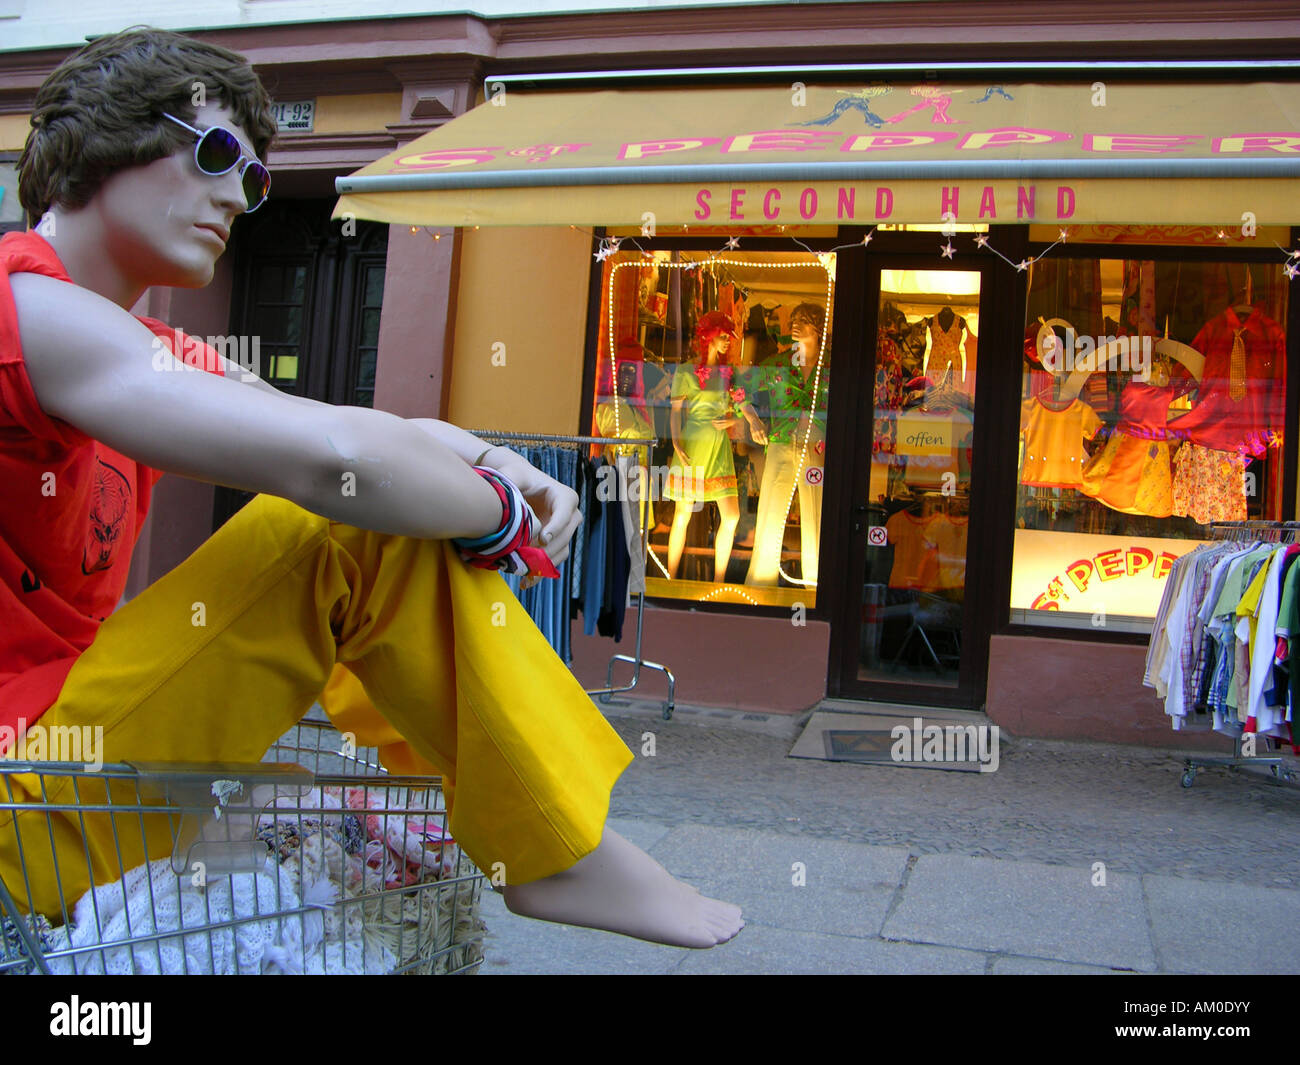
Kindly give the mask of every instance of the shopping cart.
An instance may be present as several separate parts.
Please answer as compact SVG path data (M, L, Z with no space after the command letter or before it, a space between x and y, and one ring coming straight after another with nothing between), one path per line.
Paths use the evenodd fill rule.
M0 973L391 973L444 974L476 972L483 959L484 926L478 915L483 876L449 836L440 778L389 775L370 748L354 750L328 722L303 719L257 765L119 764L90 769L79 763L0 761L0 822L11 809L29 811L22 837L12 823L4 826L4 846L18 845L20 875L0 881ZM101 841L95 848L81 842L84 862L52 859L56 829L66 834L69 817ZM155 853L171 844L171 855L131 868L125 855L144 855L146 837ZM18 775L38 783L38 800L19 803ZM104 854L116 855L116 881L104 874ZM37 901L53 889L58 901L43 914ZM31 810L45 815L41 832L30 832ZM99 866L98 887L82 892L92 882L92 848ZM50 798L71 787L62 802Z

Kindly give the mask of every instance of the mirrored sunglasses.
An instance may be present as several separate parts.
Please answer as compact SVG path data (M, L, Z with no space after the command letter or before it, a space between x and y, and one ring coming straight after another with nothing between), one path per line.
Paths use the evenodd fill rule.
M262 205L268 197L271 181L269 171L261 162L244 154L243 147L233 133L221 126L213 126L205 130L200 130L165 112L164 117L181 126L198 138L195 148L195 162L201 172L211 176L221 176L240 166L239 175L247 205L245 212L250 213Z

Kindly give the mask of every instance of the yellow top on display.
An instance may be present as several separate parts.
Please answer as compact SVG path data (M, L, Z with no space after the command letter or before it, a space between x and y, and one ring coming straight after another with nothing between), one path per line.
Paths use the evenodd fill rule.
M1283 83L908 84L755 86L526 92L490 82L485 103L336 183L341 197L334 215L430 226L505 225L746 226L895 223L1076 224L1264 226L1300 223L1300 103L1294 86Z

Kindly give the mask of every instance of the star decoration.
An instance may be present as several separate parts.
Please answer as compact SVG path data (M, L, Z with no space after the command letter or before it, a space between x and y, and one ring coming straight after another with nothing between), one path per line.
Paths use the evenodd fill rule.
M603 243L595 255L596 261L603 261L609 257L612 253L612 249Z
M1058 240L1062 242L1068 240L1069 232L1068 228L1060 228L1059 233Z
M1025 259L1016 265L1017 272L1022 272L1026 270L1031 263L1031 260Z
M1300 259L1300 250L1297 250L1288 252L1288 259Z
M622 238L618 237L611 237L609 240L609 245L612 251L617 251L620 246Z
M1227 239L1227 235L1224 230L1220 229L1216 235L1218 239L1223 240Z
M987 246L989 238L987 234L980 233L975 236L975 243L982 248Z
M1290 263L1285 265L1284 269L1289 279L1294 280L1300 272L1300 268Z
M734 236L728 238L725 245L726 249L731 250L737 249L739 245L739 239Z
M942 258L952 259L955 250L950 239L941 249Z
M863 238L861 243L865 246L869 244L872 239L873 233L868 232ZM1300 255L1300 253L1296 254Z

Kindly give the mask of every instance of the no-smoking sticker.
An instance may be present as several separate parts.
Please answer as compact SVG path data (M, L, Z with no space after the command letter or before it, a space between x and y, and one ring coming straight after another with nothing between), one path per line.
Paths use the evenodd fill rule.
M805 479L808 484L813 485L819 485L823 482L824 471L822 467L818 466L809 466L805 472Z
M885 526L875 525L869 527L868 532L868 543L872 546L885 546L887 543L887 531Z

